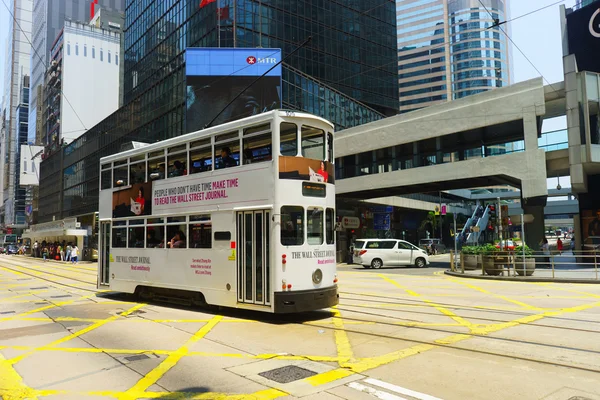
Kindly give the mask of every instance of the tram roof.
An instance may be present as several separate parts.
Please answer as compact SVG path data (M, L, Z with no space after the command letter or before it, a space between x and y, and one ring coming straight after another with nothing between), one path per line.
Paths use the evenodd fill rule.
M170 147L190 141L195 140L215 134L224 133L237 130L244 127L250 126L273 119L275 116L313 119L330 125L333 131L334 127L332 123L325 119L309 113L293 111L293 116L285 114L291 110L274 110L267 112L244 118L211 127L154 143L138 148L124 151L100 158L100 162L104 163L122 159L125 157L158 150L162 148Z

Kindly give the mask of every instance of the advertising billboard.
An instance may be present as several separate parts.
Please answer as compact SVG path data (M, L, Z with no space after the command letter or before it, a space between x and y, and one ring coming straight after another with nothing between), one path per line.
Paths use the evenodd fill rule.
M600 3L596 2L586 6L567 15L567 28L569 52L575 55L577 63L578 71L600 72L600 57L598 57L597 49L600 48Z
M20 145L20 171L19 182L21 186L39 186L39 171L41 160L41 156L43 152L43 146L24 145Z
M281 108L281 63L281 49L251 48L187 48L186 56L186 132L192 132L203 129L219 112L223 111L217 119L213 122L212 126L279 108ZM229 106L226 106L259 77L271 68L273 69L251 86Z

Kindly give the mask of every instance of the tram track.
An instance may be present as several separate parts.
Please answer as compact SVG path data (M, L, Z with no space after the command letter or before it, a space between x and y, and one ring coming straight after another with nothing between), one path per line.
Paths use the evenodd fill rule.
M16 265L13 263L6 260L0 260L0 267L19 273L26 275L51 283L70 288L92 292L98 292L98 289L96 289L96 282L92 282L79 279L67 276L45 271L38 269L31 268L20 265ZM94 289L89 289L84 287L80 287L42 277L38 274L43 274L70 280L90 285L94 287ZM22 270L28 270L36 272L36 274L24 271Z
M491 309L480 307L472 307L456 304L440 302L430 302L429 304L423 300L364 294L347 292L338 292L341 294L349 294L357 296L371 297L398 300L402 301L386 301L358 298L340 297L346 300L379 304L394 305L402 306L403 305L427 308L431 308L431 303L441 306L450 310L461 310L471 312L486 313L505 314L525 317L536 315L536 313L532 313L518 311ZM548 316L544 318L546 319L570 322L579 322L593 324L600 324L600 321L585 320L576 318L568 318L552 316ZM414 314L424 314L429 315L438 316L441 314L433 312L415 311L403 309L401 310L394 310L386 308L386 310L391 311ZM508 321L483 317L471 317L478 320L496 322L506 322ZM528 324L534 326L554 328L557 326L538 324ZM364 305L351 305L355 307L371 308ZM600 333L600 329L591 332ZM564 328L567 329L574 329L572 328Z
M596 368L580 365L563 363L531 357L526 357L516 354L503 353L479 349L461 347L439 341L430 341L398 336L383 334L372 332L366 332L355 329L344 327L344 332L384 339L389 339L413 343L417 345L428 345L437 348L443 348L484 355L493 356L535 363L578 370L600 374L600 367ZM598 354L600 352L592 349L581 349L555 345L533 342L528 342L491 336L479 335L469 333L451 332L452 336L459 335L464 335L466 339L471 338L484 338L500 340L506 342L512 343L519 342L524 344L539 345L560 349L578 351L588 354ZM393 325L401 329L402 326L390 323L386 324L378 321L355 319L356 318L341 317L345 320L361 322L367 322L376 324ZM333 327L329 325L312 322L310 325L316 327L332 331L339 331L339 328ZM433 329L425 327L420 327L425 330L433 330ZM404 327L410 329L415 327ZM339 306L337 310L342 310Z
M337 310L367 316L366 318L359 318L343 316L342 320L375 324L403 328L445 333L452 335L464 335L470 338L480 338L510 343L517 343L530 346L538 346L588 354L600 354L597 350L566 346L549 343L503 338L495 336L461 332L452 330L421 326L405 326L394 322L378 321L368 318L368 316L392 319L396 317L355 309L357 308L377 310L376 307L346 304L337 307ZM355 334L414 343L484 355L507 358L553 366L574 369L594 373L600 373L600 369L582 365L564 363L532 357L527 357L517 354L502 353L480 349L467 348L436 341L421 340L404 336L398 336L365 331L344 327L345 332ZM78 290L97 292L96 283L56 273L13 264L12 260L0 260L3 268L54 284ZM432 307L423 301L386 296L368 295L349 292L339 292L343 294L358 296L398 300L402 301L389 301L371 300L375 303L407 305L421 304L428 307ZM485 312L496 312L500 314L520 315L524 317L536 314L516 311L492 310L487 310L449 303L436 303L436 304L457 310L461 309L470 311ZM571 330L584 333L600 333L596 330L563 327L550 325L529 323L528 326L565 330ZM66 279L94 286L94 289L83 288L40 276L39 274ZM335 331L340 329L330 325L312 321L310 325L323 329ZM595 321L589 321L549 316L545 318L557 319L571 322L576 321L590 323L599 323ZM506 323L511 321L482 317L473 317L478 320L501 323ZM423 314L423 311L400 310L387 310L386 311ZM368 301L360 298L350 298L351 301ZM425 312L425 314L438 316L441 314ZM301 325L307 324L287 320L290 322ZM419 322L403 319L409 323ZM349 299L342 296L342 300Z

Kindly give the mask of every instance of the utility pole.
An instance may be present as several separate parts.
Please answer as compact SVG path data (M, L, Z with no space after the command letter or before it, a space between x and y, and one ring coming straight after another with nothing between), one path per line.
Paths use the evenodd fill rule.
M497 197L498 207L498 222L497 224L499 233L500 243L500 249L502 252L503 248L503 244L502 239L503 241L502 234L502 214L500 201L500 197Z

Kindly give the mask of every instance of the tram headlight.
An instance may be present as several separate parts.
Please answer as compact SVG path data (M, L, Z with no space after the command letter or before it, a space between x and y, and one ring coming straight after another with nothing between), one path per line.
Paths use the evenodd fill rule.
M323 274L321 270L320 269L316 269L313 273L312 275L312 279L315 284L320 284L323 278Z

